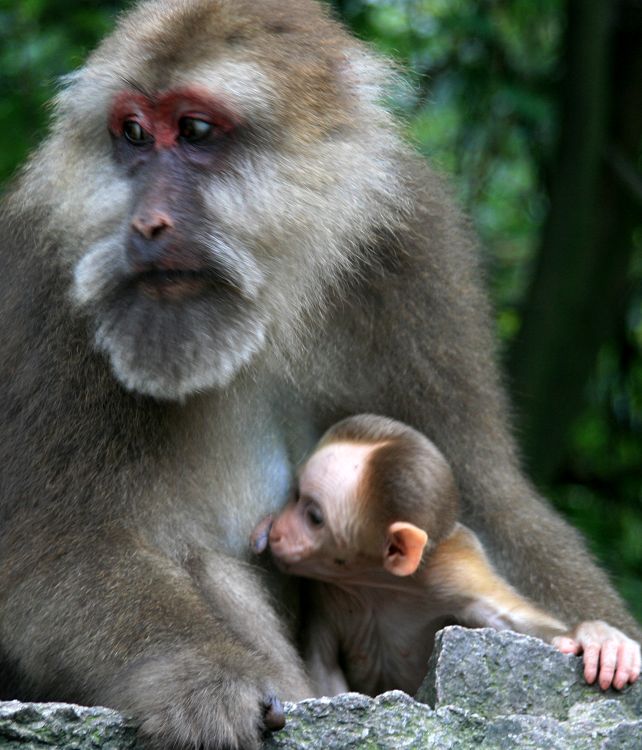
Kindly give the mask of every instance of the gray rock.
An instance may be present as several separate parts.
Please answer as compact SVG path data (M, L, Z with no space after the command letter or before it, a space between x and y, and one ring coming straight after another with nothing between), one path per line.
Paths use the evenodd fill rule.
M373 699L354 693L348 693L332 699L308 700L286 706L286 730L271 736L265 743L266 748L284 750L299 750L303 748L341 748L345 750L366 750L377 748L403 749L418 748L421 738L432 738L442 733L439 721L434 711L427 706L418 703L404 693L395 690ZM449 745L427 744L423 739L423 748L449 747Z
M105 708L87 708L69 704L49 703L21 703L17 701L0 702L0 749L43 750L47 748L64 748L64 750L95 750L99 748L106 750L129 750L137 745L135 728L116 712Z
M642 718L642 683L637 683L621 692L610 690L602 693L597 686L589 686L584 682L581 658L563 654L538 639L505 631L499 632L489 629L470 630L454 625L441 631L436 636L435 648L429 663L427 677L417 694L417 699L434 707L441 705L456 705L487 717L509 714L545 715L564 720L568 718L571 707L578 703L604 702L610 698L627 711L630 718Z
M266 739L264 750L498 750L642 750L642 686L641 682L619 693L610 690L605 694L583 683L580 658L562 655L536 639L511 633L450 627L439 633L425 682L415 700L397 690L372 699L355 693L285 705L287 727ZM135 750L135 733L131 724L113 710L52 704L28 704L0 702L0 748L44 750L54 747L69 750Z

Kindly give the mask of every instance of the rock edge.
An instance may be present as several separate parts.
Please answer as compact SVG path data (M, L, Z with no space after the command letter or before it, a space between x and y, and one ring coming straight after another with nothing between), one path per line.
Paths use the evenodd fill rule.
M351 692L334 698L312 699L286 705L287 728L265 740L265 750L470 750L515 750L541 748L548 750L642 750L642 682L619 693L611 690L604 693L584 683L580 658L561 654L536 638L486 629L472 630L455 626L439 631L427 674L416 700L397 690L372 698ZM32 704L15 701L0 703L0 747L4 750L45 750L52 747L67 750L137 750L135 726L117 712L104 708L88 708L64 704Z

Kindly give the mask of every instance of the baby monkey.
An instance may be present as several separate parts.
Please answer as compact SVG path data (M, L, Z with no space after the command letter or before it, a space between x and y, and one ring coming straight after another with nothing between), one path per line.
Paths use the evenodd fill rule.
M313 453L299 471L296 490L286 506L276 517L269 516L256 527L250 541L257 554L269 547L278 566L285 572L317 580L311 589L304 655L317 695L334 695L351 689L372 695L395 688L414 694L422 682L436 631L454 622L473 627L508 629L542 638L566 653L584 653L585 677L590 684L599 676L600 688L621 687L636 680L640 671L640 646L618 630L602 622L584 622L573 630L520 595L494 568L476 534L458 521L459 497L448 461L428 438L405 424L380 416L358 415L339 422L325 434Z

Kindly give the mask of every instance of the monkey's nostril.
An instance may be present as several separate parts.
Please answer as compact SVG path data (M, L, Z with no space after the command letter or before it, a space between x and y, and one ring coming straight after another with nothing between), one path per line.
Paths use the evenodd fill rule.
M139 234L147 239L157 239L161 233L168 229L173 227L173 223L169 215L162 211L156 209L138 214L132 219L132 228Z

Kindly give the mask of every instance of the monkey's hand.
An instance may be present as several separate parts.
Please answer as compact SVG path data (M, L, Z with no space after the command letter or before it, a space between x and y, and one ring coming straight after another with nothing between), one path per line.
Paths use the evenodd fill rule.
M278 696L292 701L310 693L300 661L267 594L264 580L249 566L224 554L193 548L188 570L141 540L110 529L103 532L104 539L67 537L68 553L44 558L23 575L29 585L15 590L10 611L3 611L16 637L12 643L14 656L29 662L29 676L35 684L47 685L51 673L63 675L57 684L58 694L112 707L133 719L139 726L140 739L149 750L259 750L264 732L281 728L285 720ZM33 608L34 590L45 604L36 612ZM42 635L34 641L29 626L34 621ZM88 604L85 600L87 590L95 596Z
M641 655L640 644L631 639L619 630L602 621L584 621L567 634L555 637L551 643L563 653L583 654L584 674L587 684L593 684L597 678L600 689L605 690L612 686L619 690L638 679L641 667Z
M260 750L264 733L282 728L285 723L283 708L271 685L262 675L263 670L257 653L208 654L191 648L161 656L143 659L140 663L130 665L119 685L120 697L112 702L121 706L140 723L139 736L143 747L155 750L196 747L211 750Z

